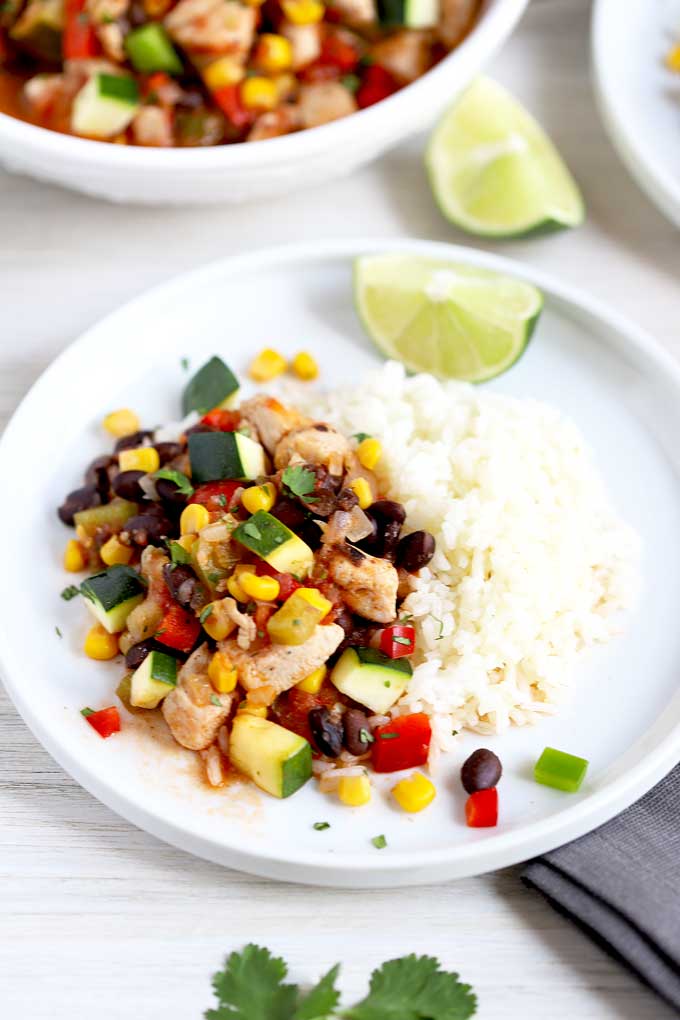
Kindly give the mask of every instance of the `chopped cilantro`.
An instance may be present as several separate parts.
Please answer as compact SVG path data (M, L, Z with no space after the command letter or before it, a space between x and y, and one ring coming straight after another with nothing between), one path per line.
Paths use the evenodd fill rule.
M396 636L391 639L396 643L407 646L411 646L411 640L405 637L401 636Z
M192 560L190 554L177 541L171 541L167 543L173 565L180 565L189 563Z
M372 838L371 842L374 847L378 849L384 849L387 845L387 841L385 836L381 834L373 838Z
M435 640L442 640L443 636L444 622L432 614L430 614L435 622L439 624L439 633Z
M81 593L78 587L74 585L70 585L65 588L61 591L60 596L64 601L69 601L76 597Z
M329 822L325 821L322 821L313 823L313 829L316 831L323 831L328 829L331 827Z
M391 681L384 681L384 685L386 688L390 688L391 686Z
M82 709L80 714L84 717L87 718L92 715L95 714L93 709L86 707Z
M180 365L184 372L189 371L190 365L190 359L186 357L182 357L180 360Z
M316 482L316 474L311 470L301 465L285 468L282 474L282 481L284 486L291 494L308 503L316 501L316 497L312 496Z
M341 84L353 94L358 91L360 84L360 80L358 76L354 74L346 74L341 79Z
M265 637L265 631L261 630L257 630L256 632L257 638L262 639Z
M390 740L399 738L399 733L395 732L389 732L385 733L380 733L379 738L383 740Z
M174 469L168 468L162 468L155 472L154 479L166 479L176 484L179 492L183 495L190 496L194 493L194 489L188 477L183 473Z
M58 637L61 638L63 636L61 631L59 627L57 626L55 626L55 631Z
M222 507L226 506L227 500L226 496L224 493L220 493L217 497L217 501L218 505Z
M359 432L353 435L353 436L357 441L358 444L369 438L371 438L370 434L363 432Z
M361 728L359 732L359 738L361 742L368 744L375 742L375 738L373 736L371 732L364 728Z
M222 579L222 575L218 572L214 571L207 572L207 579L211 584L215 585Z
M256 524L251 520L248 520L243 526L243 533L257 541L262 540L262 535L260 530Z
M199 618L200 623L204 624L207 619L212 615L213 611L212 604L208 604L201 612Z
M212 694L210 698L211 703L215 706L221 708L223 707L222 703L216 694Z

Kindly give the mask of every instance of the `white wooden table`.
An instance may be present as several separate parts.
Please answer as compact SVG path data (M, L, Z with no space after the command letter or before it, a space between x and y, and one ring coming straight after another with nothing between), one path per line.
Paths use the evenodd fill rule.
M0 1016L9 1020L110 1020L128 1016L144 1020L190 1020L211 1004L209 977L226 952L253 939L286 953L299 980L311 980L337 960L344 960L343 988L357 998L373 965L408 951L434 952L477 988L482 1020L623 1018L630 1020L665 1020L673 1013L519 883L517 870L414 892L352 893L279 886L195 860L134 829L82 791L35 742L4 694L0 693ZM305 238L366 233L460 240L439 217L426 189L420 157L423 139L401 148L357 176L299 196L254 207L172 211L116 208L0 173L0 426L41 370L68 342L102 315L159 280L226 253ZM582 184L589 209L588 223L577 232L502 246L503 251L549 270L615 304L680 353L678 321L678 235L634 188L603 135L588 83L588 0L536 0L493 71L542 118ZM21 509L21 495L3 478L0 491Z

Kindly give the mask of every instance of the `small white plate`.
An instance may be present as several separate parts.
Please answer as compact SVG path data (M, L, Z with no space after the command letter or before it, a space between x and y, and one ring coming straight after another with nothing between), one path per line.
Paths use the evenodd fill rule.
M7 689L30 728L67 771L115 811L163 839L225 865L285 880L354 887L424 883L483 872L522 860L578 836L607 820L649 789L680 759L680 699L678 695L680 576L680 381L677 366L654 342L611 311L522 265L469 249L425 242L371 240L297 246L225 260L166 284L109 316L66 350L35 385L14 416L0 445L0 473L7 498L0 502L0 531L7 539L3 553L3 611L0 617L0 654ZM349 810L311 785L284 803L241 785L214 792L197 780L196 758L165 739L156 740L145 723L126 721L123 733L103 742L78 714L82 706L114 704L121 663L93 663L81 653L88 616L77 600L65 603L58 594L73 579L60 564L68 532L54 512L66 492L80 483L82 468L108 445L99 423L107 409L133 406L149 425L178 417L180 391L187 377L179 362L186 355L194 367L216 352L243 375L252 352L268 345L290 354L303 347L317 354L325 385L355 379L380 360L358 324L352 305L351 270L355 255L384 249L409 251L491 267L532 280L545 291L546 307L534 339L520 362L494 385L501 391L551 401L570 415L589 438L618 509L643 537L645 586L639 607L626 621L626 633L606 647L583 657L574 679L573 696L558 717L495 739L466 735L437 775L438 799L422 816L408 816L391 807L386 776L369 807ZM472 748L490 744L504 761L499 828L473 831L464 825L464 796L457 772ZM546 744L589 758L589 775L579 795L567 795L533 782L532 765ZM384 833L388 848L375 850L370 838ZM316 821L329 821L332 828L314 831Z
M647 195L667 217L680 227L680 75L665 68L664 59L673 44L680 42L680 0L596 0L593 12L591 40L595 88L602 116L611 139L627 168Z

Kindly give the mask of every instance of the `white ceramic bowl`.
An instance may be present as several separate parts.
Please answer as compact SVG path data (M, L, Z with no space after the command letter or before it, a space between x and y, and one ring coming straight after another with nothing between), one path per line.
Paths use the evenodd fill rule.
M116 146L58 134L0 114L0 163L7 169L113 201L152 204L196 204L216 202L239 202L271 196L345 174L371 160L397 141L428 126L449 102L465 87L507 38L527 5L529 0L486 0L484 10L470 36L434 69L392 97L341 121L281 138L256 143L204 148L169 150Z

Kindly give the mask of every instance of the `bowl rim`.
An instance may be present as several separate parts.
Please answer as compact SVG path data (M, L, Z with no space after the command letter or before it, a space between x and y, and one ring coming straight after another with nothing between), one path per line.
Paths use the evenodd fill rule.
M361 133L370 134L382 122L418 116L426 103L428 94L435 95L437 90L444 89L454 67L470 65L474 70L497 49L510 34L528 5L529 0L484 0L484 8L472 30L459 46L423 76L380 103L328 124L277 138L264 140L254 145L244 143L220 146L166 149L120 146L64 134L25 122L0 111L0 140L2 152L11 159L13 152L26 153L99 168L148 170L153 171L192 169L235 169L274 164L317 154L352 141Z

